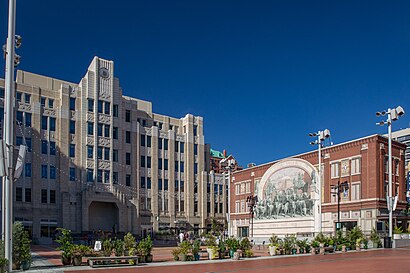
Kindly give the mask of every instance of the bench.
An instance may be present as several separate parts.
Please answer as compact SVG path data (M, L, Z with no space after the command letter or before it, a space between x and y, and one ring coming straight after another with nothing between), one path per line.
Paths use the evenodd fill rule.
M138 264L138 256L121 256L117 257L116 256L112 256L108 257L89 257L87 260L88 265L93 268L98 267L122 266L127 266L134 265ZM133 265L129 263L130 260L133 261Z

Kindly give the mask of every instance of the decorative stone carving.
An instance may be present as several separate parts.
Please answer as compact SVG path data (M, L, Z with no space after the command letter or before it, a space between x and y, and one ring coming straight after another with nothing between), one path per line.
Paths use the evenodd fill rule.
M111 139L109 138L103 137L99 137L98 140L98 145L101 146L109 147L111 142Z
M160 131L160 137L163 138L167 138L168 137L168 133L166 132Z
M110 168L110 162L105 160L99 160L98 163L98 168L100 169L109 170Z
M99 114L98 117L98 122L107 124L111 123L111 117L109 115L103 114Z
M330 158L330 154L329 153L325 153L324 155L324 159L326 159Z
M380 145L380 149L384 149L384 143L381 143Z
M18 110L23 111L31 111L31 105L29 104L19 102L18 109Z
M87 137L87 145L93 145L94 143L94 138L92 137Z
M94 161L92 160L87 160L87 168L94 168Z
M79 112L75 111L72 111L71 109L70 114L70 118L74 120L78 119L77 118L77 113Z
M44 115L51 116L55 117L56 115L56 110L54 109L48 108L44 108Z
M368 143L364 143L366 144L362 144L361 149L362 150L367 150L368 148Z

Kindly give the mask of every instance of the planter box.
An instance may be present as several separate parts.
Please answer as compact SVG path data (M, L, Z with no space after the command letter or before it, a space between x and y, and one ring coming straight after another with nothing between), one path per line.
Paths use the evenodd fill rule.
M277 247L275 246L269 246L269 252L270 256L275 256L276 255L276 251Z
M393 234L393 239L397 240L402 238L401 235L402 234Z

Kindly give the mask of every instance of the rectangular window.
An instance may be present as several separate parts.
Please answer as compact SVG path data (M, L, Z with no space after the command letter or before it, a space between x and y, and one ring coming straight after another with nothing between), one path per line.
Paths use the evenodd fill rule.
M151 136L147 136L147 147L151 147Z
M98 183L102 183L103 181L103 170L98 169L97 172L97 181Z
M197 155L198 153L198 145L196 144L194 144L194 155Z
M131 175L127 174L126 177L126 186L131 186Z
M113 184L118 184L118 172L113 172Z
M140 161L140 165L141 167L145 167L146 165L145 159L146 159L144 155L142 155Z
M131 132L130 131L126 131L126 143L131 143Z
M94 182L94 176L93 169L87 169L87 182Z
M162 149L162 145L163 139L162 138L158 138L158 149Z
M103 157L103 147L98 146L97 149L97 157L98 159L102 159Z
M110 125L107 125L107 123L104 127L104 136L106 137L110 137Z
M54 108L54 100L49 98L48 101L48 107L50 108Z
M180 191L183 192L184 192L184 181L180 181Z
M147 163L146 161L147 165L147 168L151 168L151 157L149 156L147 156Z
M168 139L164 139L164 150L168 150Z
M40 100L41 106L44 107L45 107L46 102L46 98L45 97L41 97Z
M25 202L31 202L32 198L31 197L31 188L25 188Z
M113 139L118 139L118 127L113 127Z
M167 191L168 189L168 179L164 179L164 191Z
M360 183L352 183L351 186L352 187L351 192L351 200L360 200Z
M102 136L103 134L103 124L99 123L97 125L97 134L98 136Z
M179 145L178 141L175 141L174 144L175 152L178 152L179 150Z
M76 98L70 98L69 107L70 110L74 111L75 109Z
M178 172L179 162L177 161L175 161L174 168L175 168L175 172Z
M24 139L26 140L26 144L28 148L28 152L31 152L32 150L32 140L33 139L29 138Z
M158 169L162 170L163 166L162 168L162 158L159 158L158 161Z
M50 155L56 155L56 143L52 141L51 140L49 144L50 146Z
M140 135L140 145L143 147L145 147L146 143L145 142L145 135Z
M126 165L131 165L131 154L130 153L126 153Z
M47 196L48 194L46 189L42 189L41 192L41 203L45 204L46 203L47 203L48 196Z
M71 158L75 157L75 144L70 144L69 149L69 155Z
M164 159L164 170L168 170L168 159Z
M130 110L126 110L125 115L125 121L127 122L131 122L131 111Z
M48 178L48 166L46 165L42 165L41 168L41 178Z
M92 99L88 99L88 111L90 112L94 112L94 100Z
M47 116L42 116L41 119L41 129L46 130L47 130L48 126L47 128L48 118Z
M93 157L93 146L91 146L87 145L87 158L92 159Z
M331 166L331 178L338 178L339 176L339 163L332 163Z
M194 163L194 174L198 174L198 164L196 163Z
M184 153L184 142L180 142L180 153Z
M151 178L149 177L147 177L147 189L151 189Z
M197 128L198 130L198 126L196 125L194 125L193 128L193 132L194 136L197 136L198 132Z
M48 142L46 140L42 140L41 143L41 148L42 154L48 154Z
M141 177L140 180L140 188L145 188L146 186L145 177Z
M93 135L94 133L94 123L92 122L87 122L87 134L89 135Z
M176 180L175 181L174 187L175 191L178 191L179 189L179 182L180 181Z
M69 128L69 133L71 134L75 134L75 121L71 120L70 119Z
M99 100L98 101L98 113L103 113L103 101Z
M56 118L50 117L50 131L56 131Z
M31 127L32 125L32 115L31 113L27 113L26 111L25 116L25 126L27 127Z
M69 170L69 180L71 181L75 181L76 179L76 171L75 167L70 167Z
M21 102L22 97L22 93L20 92L16 92L16 101Z
M32 164L30 163L25 163L25 177L31 177L32 175Z
M56 191L54 190L50 190L50 202L51 204L55 204L56 202Z
M395 174L398 175L399 175L399 161L395 160L394 162L395 168Z
M105 102L104 108L104 112L105 114L110 115L110 102Z
M359 174L360 174L360 165L361 161L360 158L354 158L356 159L352 159L351 164L351 173L352 175Z
M104 160L110 160L109 155L110 157L110 148L106 148L108 147L104 148Z
M114 104L113 107L113 115L114 117L118 117L118 105Z
M2 87L0 87L0 98L4 98L5 94L5 89Z
M51 165L50 166L50 179L56 179L56 167Z
M113 150L113 162L118 162L118 150L114 149Z
M17 124L23 124L23 112L19 111L18 112L17 110L16 115Z
M29 94L25 94L25 103L30 104L31 100L31 95Z
M109 183L110 181L110 171L109 170L105 170L104 173L104 183Z
M16 201L18 202L22 202L22 197L23 199L22 192L22 188L20 187L16 187Z
M180 172L184 172L184 162L180 162Z
M162 179L158 179L158 190L161 191L162 190L162 186L163 182L162 184Z

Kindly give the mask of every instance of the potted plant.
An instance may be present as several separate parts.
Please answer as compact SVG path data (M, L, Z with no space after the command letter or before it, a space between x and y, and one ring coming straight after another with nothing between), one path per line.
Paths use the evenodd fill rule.
M233 258L235 253L239 247L239 241L235 238L231 237L233 238L228 238L225 243L226 243L227 248L229 249L230 257Z
M377 248L378 248L381 243L380 237L375 228L373 228L370 235L370 242L372 243L372 247Z
M360 242L365 238L363 233L360 227L358 226L356 226L348 232L347 237L348 242L346 245L347 248L351 247L355 248L357 243L357 240L360 239ZM360 245L359 246L360 248Z
M311 245L311 254L314 255L317 253L317 249L319 248L320 244L318 241L314 240L313 240L310 245Z
M200 252L200 242L199 240L195 240L192 245L192 253L194 257L194 260L197 261L200 259L199 250Z
M71 264L73 243L71 232L70 230L62 228L58 228L57 230L59 233L58 238L57 236L56 242L60 244L60 246L56 249L62 251L61 258L63 266L64 265L69 265Z
M271 256L277 255L276 254L276 252L278 248L278 243L279 237L274 234L273 233L269 239L269 252Z
M24 266L23 270L29 270L32 260L30 248L30 242L28 232L24 230L24 226L19 222L15 222L13 225L13 246L12 250L13 268L18 270L23 265Z
M124 254L124 241L120 239L118 239L114 241L114 250L115 256L120 257L118 256L123 256Z
M244 238L240 241L239 247L242 252L242 255L246 257L246 253L247 251L252 249L252 245L248 238L246 237ZM249 251L248 254L250 254Z
M252 249L247 249L244 251L244 255L246 258L250 258L253 257L254 253L253 253Z
M180 248L178 247L174 249L173 249L171 253L172 253L173 257L174 260L177 261L179 260Z
M132 234L128 232L124 237L124 255L126 256L130 255L129 253L130 249L135 248L136 246L136 242L135 238Z
M113 248L114 248L114 245L111 239L108 239L104 240L102 244L102 248L104 255L104 256L109 257L111 256Z
M185 261L187 260L187 256L190 252L192 248L192 246L189 241L182 241L184 242L180 243L179 250L179 260L181 261Z
M137 249L135 248L130 248L129 251L128 255L131 256L133 256L137 254ZM132 259L129 259L128 261L129 265L134 265L136 264L136 260Z
M220 240L218 245L219 253L219 258L221 259L225 258L227 250L227 249L226 245L224 241Z
M82 258L86 255L90 253L90 249L88 246L84 245L73 245L72 252L72 257L73 265L77 266L81 265L82 261Z
M403 232L403 231L402 227L399 227L395 226L393 230L393 239L401 239L401 235Z
M205 242L207 247L207 251L208 253L209 259L217 259L218 257L219 249L216 242L216 238L215 236L211 234L207 234L206 236L206 240Z
M296 252L295 243L296 243L296 239L295 235L287 235L283 240L283 245L285 252L286 255L293 254L297 253Z
M141 253L144 257L145 255L145 261L149 263L152 262L153 258L152 252L153 244L153 243L149 234L148 236L140 241L139 246L140 251L141 249Z
M6 271L6 267L8 264L8 260L6 258L2 257L0 257L0 273L4 273Z
M305 240L298 240L297 239L296 244L299 248L299 253L304 253L304 252L306 249L307 244L308 246L307 239L303 239Z

